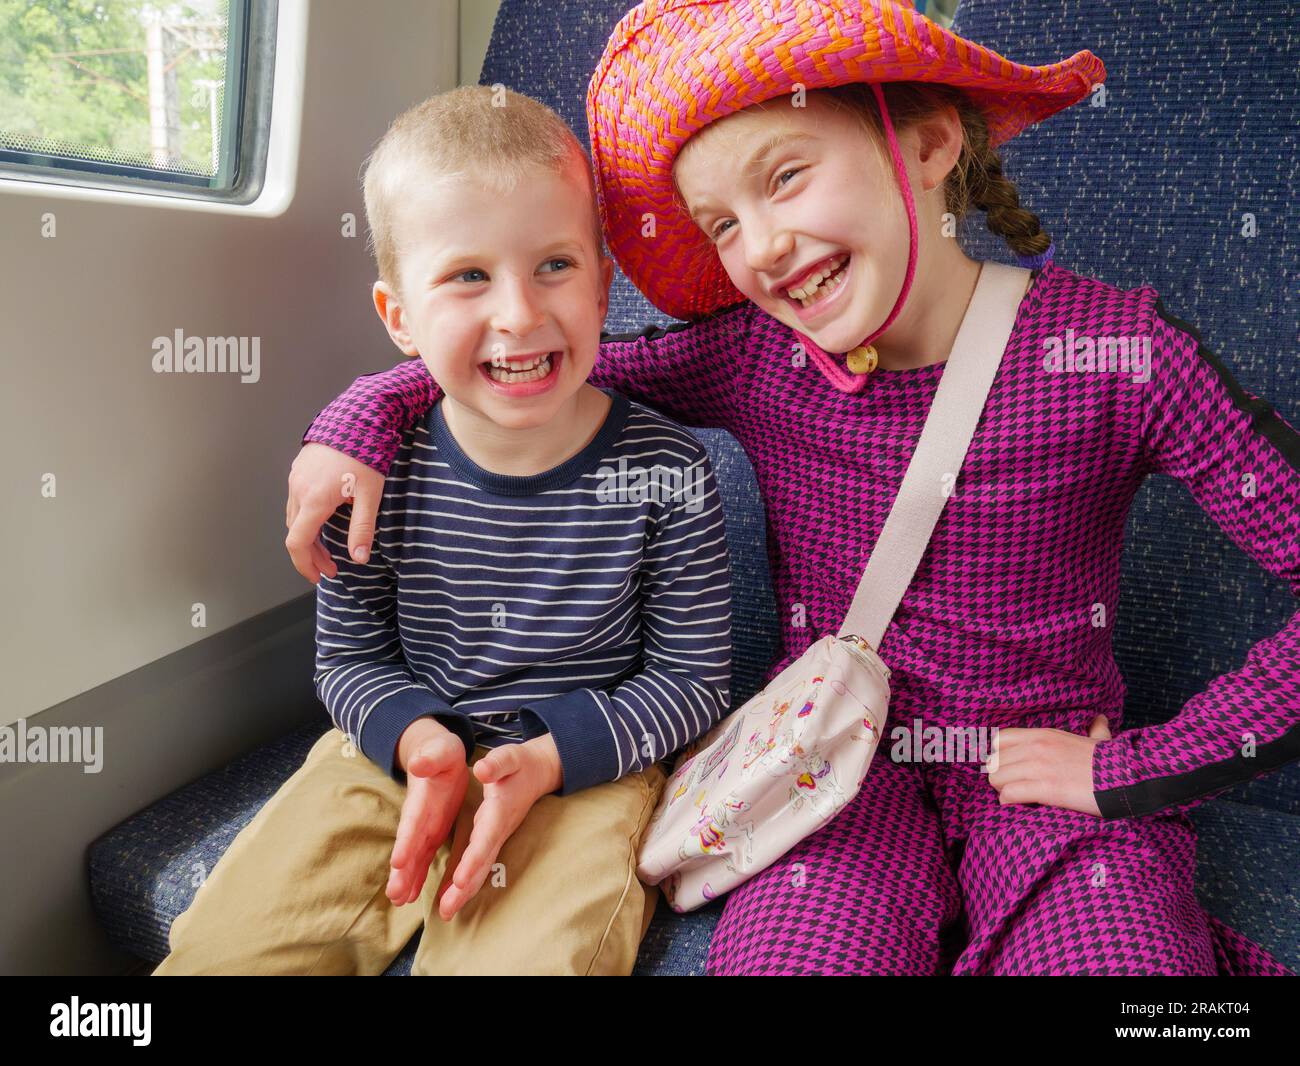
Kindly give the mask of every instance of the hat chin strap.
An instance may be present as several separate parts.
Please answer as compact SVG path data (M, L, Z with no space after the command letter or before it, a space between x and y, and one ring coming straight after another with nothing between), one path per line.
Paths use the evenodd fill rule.
M819 369L835 388L846 393L856 393L862 389L875 365L876 353L870 344L893 323L902 309L914 278L918 251L918 231L915 207L902 156L880 84L870 83L876 97L889 145L897 179L901 189L909 224L909 256L904 281L892 309L882 324L849 353L850 365L864 358L869 364L867 372L855 373L842 369L834 358L819 347L803 334L795 331Z

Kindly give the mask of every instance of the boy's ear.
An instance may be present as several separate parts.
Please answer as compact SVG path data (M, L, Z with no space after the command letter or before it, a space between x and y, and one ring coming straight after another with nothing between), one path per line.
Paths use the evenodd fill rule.
M377 280L372 287L372 296L375 308L389 335L395 345L407 356L420 356L419 351L407 327L404 312L400 300L400 295L382 280Z

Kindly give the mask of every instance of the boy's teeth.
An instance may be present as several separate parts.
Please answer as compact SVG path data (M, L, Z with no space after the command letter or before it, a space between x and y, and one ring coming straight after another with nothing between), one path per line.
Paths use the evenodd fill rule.
M806 306L815 298L826 293L817 291L823 287L823 283L837 274L847 261L847 255L831 259L826 266L817 273L811 276L797 288L791 288L787 290L789 296L801 302ZM826 287L824 291L829 291L835 287L836 283Z
M551 358L549 353L539 360L534 358L523 370L515 371L488 363L488 374L496 381L507 383L517 383L535 380L540 380L546 377L551 370Z

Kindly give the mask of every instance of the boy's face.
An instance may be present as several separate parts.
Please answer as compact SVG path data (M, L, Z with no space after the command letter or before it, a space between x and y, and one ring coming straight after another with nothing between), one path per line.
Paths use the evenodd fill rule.
M589 377L596 356L612 277L612 262L593 245L591 197L576 168L564 176L539 168L527 175L507 197L466 179L412 180L395 219L401 295L382 282L374 283L374 303L395 344L409 355L420 355L447 396L503 428L522 429L543 425L561 412ZM520 356L549 360L513 381L494 381L488 371L532 362Z

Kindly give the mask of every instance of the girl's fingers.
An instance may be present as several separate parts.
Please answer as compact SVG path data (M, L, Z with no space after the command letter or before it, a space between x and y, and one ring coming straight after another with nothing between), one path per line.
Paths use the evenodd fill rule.
M356 481L348 537L348 556L358 563L367 562L372 546L378 511L382 497L383 479L376 472L373 477L359 477Z
M1002 805L1012 804L1035 803L1043 801L1039 797L1036 784L1028 780L1019 780L1010 783L1000 790L999 801Z
M318 574L334 579L337 577L337 566L321 542L317 540L311 547L313 566ZM313 584L317 583L318 577L313 580Z
M318 538L321 527L333 510L322 513L315 507L308 505L300 508L294 517L284 544L290 555L296 570L311 583L315 584L319 578L319 573L314 564L312 546L319 543Z

